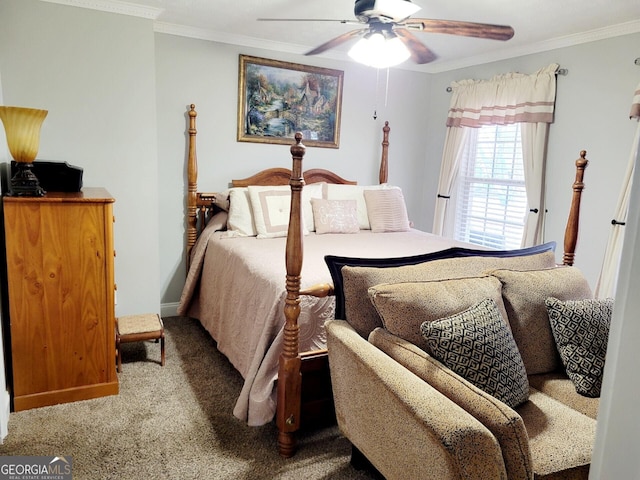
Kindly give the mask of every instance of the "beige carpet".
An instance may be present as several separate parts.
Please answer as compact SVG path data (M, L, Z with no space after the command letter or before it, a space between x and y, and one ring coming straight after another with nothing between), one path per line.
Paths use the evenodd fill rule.
M299 451L292 459L282 459L276 452L276 429L273 423L262 427L249 427L232 416L233 405L241 387L241 377L216 349L214 342L196 321L177 317L164 319L166 331L166 366L160 367L159 345L152 342L123 344L123 372L119 374L120 395L14 413L10 415L8 435L0 447L0 455L69 455L73 457L74 479L246 479L372 479L370 475L353 469L349 463L350 445L335 427L298 435Z

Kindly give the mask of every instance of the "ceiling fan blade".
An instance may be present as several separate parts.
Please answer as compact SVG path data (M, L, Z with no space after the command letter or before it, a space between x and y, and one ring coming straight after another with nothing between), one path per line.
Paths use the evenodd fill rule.
M305 55L314 55L322 53L327 50L334 48L354 38L362 35L369 29L364 28L362 29L358 29L347 32L326 42L323 44L305 53Z
M410 32L403 28L395 28L393 31L409 50L413 61L418 64L424 64L429 63L437 59L437 55L430 50Z
M471 22L442 20L419 18L410 18L404 21L400 24L407 28L412 28L431 33L439 33L490 39L506 41L513 37L514 31L512 27L503 25L487 24Z

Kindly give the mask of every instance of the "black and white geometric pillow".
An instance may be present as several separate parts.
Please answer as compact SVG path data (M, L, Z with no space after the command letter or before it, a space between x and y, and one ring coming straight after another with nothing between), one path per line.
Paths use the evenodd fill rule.
M567 374L574 384L577 392L588 397L599 397L601 389L611 317L613 308L613 299L590 299L575 301L561 301L553 297L548 297L545 301L554 338Z
M460 313L431 322L424 322L421 326L421 332L430 347L434 357L466 380L513 408L527 400L529 396L529 385L525 367L511 332L493 300L487 299Z

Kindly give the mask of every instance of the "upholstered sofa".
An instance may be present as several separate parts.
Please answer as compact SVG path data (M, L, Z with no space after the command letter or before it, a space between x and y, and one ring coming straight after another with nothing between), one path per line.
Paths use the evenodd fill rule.
M554 252L526 249L506 257L468 250L462 257L450 258L365 262L337 257L327 259L336 286L337 318L326 323L331 376L338 426L352 443L355 453L363 455L386 479L568 479L587 478L595 433L599 386L598 379L568 376L563 347L552 329L549 315L555 308L565 320L592 314L610 317L611 301L584 300L593 297L590 287L577 267L556 267ZM487 314L498 333L498 344L482 343L494 334L481 330L467 332L468 325L484 322ZM594 338L600 349L606 348L607 321ZM461 343L450 347L461 328L463 332ZM592 388L586 395L577 393L577 387ZM509 357L493 356L496 351ZM491 389L498 383L498 394Z

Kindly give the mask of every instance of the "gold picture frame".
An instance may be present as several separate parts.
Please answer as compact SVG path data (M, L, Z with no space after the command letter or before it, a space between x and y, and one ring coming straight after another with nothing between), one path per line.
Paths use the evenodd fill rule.
M291 145L296 131L303 133L303 145L332 148L339 148L340 126L343 80L343 71L244 55L239 55L239 83L237 141Z

